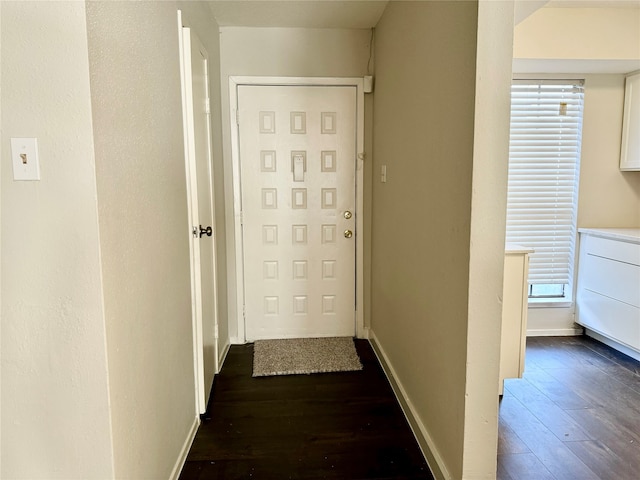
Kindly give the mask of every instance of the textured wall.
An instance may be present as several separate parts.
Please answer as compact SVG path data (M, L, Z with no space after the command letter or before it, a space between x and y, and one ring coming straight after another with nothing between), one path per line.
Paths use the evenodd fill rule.
M177 7L175 2L109 2L87 3L87 20L97 179L98 201L112 416L115 476L119 478L168 478L196 419L192 345L188 228L178 47Z
M379 343L386 353L446 468L454 478L462 478L467 343L474 123L477 4L473 2L390 2L376 29L376 89L374 95L374 172L379 172L381 165L387 165L387 183L382 184L376 177L373 184L372 267L372 328Z
M1 314L2 404L2 478L110 479L113 475L107 380L107 372L97 213L85 11L84 2L1 2L2 116L2 310ZM42 179L38 182L13 182L9 138L17 136L38 137Z

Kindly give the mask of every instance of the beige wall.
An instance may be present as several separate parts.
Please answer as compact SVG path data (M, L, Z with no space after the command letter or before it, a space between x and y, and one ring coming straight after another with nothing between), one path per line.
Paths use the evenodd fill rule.
M196 423L193 367L187 206L183 142L176 2L88 2L87 7L88 36L102 262L113 435L115 476L119 478L169 478L185 442Z
M578 227L593 227L597 228L618 227L640 227L640 172L623 172L619 170L619 164L622 130L622 120L624 97L624 75L585 75L585 91L578 210Z
M228 79L230 75L260 76L337 77L361 77L366 75L371 34L370 30L277 28L220 27L221 39L222 126L224 139L224 170L225 180L227 245L229 330L232 341L244 341L237 338L237 315L235 287L236 282L235 267L236 263L234 229L233 202L230 132ZM366 221L370 214L369 188L365 186L365 229L370 228ZM368 97L365 102L365 127L371 124L371 101ZM365 184L371 174L369 163L365 162ZM371 136L365 132L365 147L371 143ZM365 259L370 247L365 244Z
M508 87L510 80L510 38L513 10L509 3L505 12L492 12L486 3L479 18L477 2L394 2L389 4L376 30L376 87L374 102L374 173L386 164L388 181L384 185L374 178L373 190L372 283L372 329L376 342L384 352L402 386L433 458L450 478L490 478L494 477L497 428L497 371L504 236L508 131ZM506 18L506 28L496 27Z
M541 8L516 26L514 38L514 58L549 59L560 59L569 60L580 59L627 60L640 59L640 8Z
M1 147L2 161L2 227L1 398L2 478L101 479L113 477L107 370L99 243L85 11L84 2L3 2L1 31L2 91ZM39 146L41 180L37 182L13 182L9 137L37 137Z

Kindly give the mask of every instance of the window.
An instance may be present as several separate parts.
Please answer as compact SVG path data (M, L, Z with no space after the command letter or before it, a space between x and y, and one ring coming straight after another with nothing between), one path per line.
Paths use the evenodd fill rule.
M506 242L528 246L535 250L530 258L529 281L529 297L534 298L559 299L570 300L573 280L573 271L576 234L576 215L584 92L581 81L528 81L514 81L511 92L511 113Z

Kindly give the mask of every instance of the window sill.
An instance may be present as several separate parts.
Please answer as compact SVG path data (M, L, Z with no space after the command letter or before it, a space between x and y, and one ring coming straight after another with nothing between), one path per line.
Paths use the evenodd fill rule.
M573 307L573 302L566 298L559 298L555 299L549 298L528 298L528 308L569 308Z

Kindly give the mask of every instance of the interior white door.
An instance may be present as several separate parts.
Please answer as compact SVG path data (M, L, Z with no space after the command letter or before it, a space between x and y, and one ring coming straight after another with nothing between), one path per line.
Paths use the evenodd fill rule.
M243 260L246 340L252 341L256 339L355 335L355 227L357 146L356 141L356 88L349 86L275 86L239 85L238 90L238 121L242 201Z
M183 28L184 69L187 136L186 134L189 179L190 215L193 238L192 242L193 294L194 298L196 359L196 372L198 391L198 402L200 413L205 411L214 377L218 370L217 333L217 304L215 238L213 230L213 177L211 152L209 94L207 69L208 55L198 38L189 28Z

